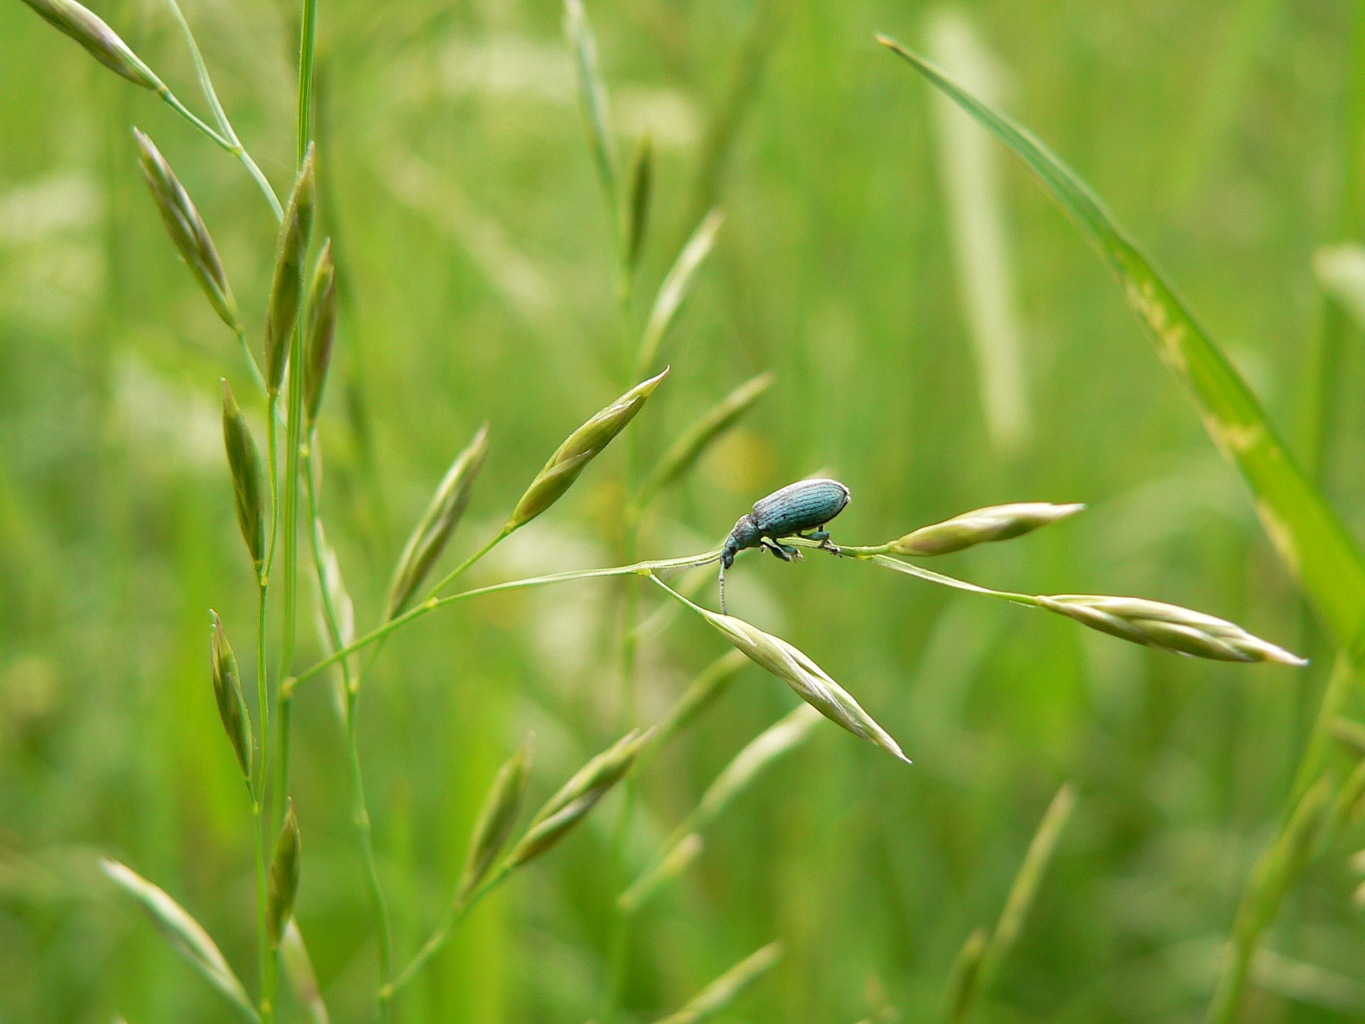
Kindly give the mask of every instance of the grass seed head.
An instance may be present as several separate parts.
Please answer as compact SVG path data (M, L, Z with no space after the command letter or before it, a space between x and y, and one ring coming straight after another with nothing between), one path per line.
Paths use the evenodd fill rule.
M466 902L487 874L491 864L507 843L520 811L529 779L531 752L529 740L501 767L475 824L457 896L458 903Z
M988 507L968 512L945 521L918 529L891 543L890 550L896 554L916 556L932 556L954 552L982 543L1008 540L1018 537L1083 510L1085 505L1038 503L1015 503Z
M638 266L647 231L652 191L654 158L652 135L646 131L639 139L631 161L631 191L627 214L625 259L627 271L633 273Z
M430 504L411 535L399 559L390 585L386 617L391 619L402 611L439 557L462 516L470 500L473 485L487 454L488 425L484 423L468 446L458 455L440 484Z
M305 336L305 358L303 374L304 409L309 422L315 422L319 412L334 342L337 313L337 298L334 266L330 251L330 238L323 243L316 263L307 306L308 320Z
M134 128L134 133L139 152L139 162L166 230L179 254L194 275L212 306L227 326L236 332L241 330L240 314L218 252L196 207L162 155L147 135Z
M1139 598L1087 595L1055 595L1038 597L1041 607L1073 619L1091 628L1137 643L1191 656L1224 661L1249 662L1266 661L1295 666L1307 665L1306 660L1247 632L1234 623L1175 605Z
M299 827L291 799L287 805L284 821L278 837L270 871L268 887L268 918L272 943L278 947L286 925L291 918L300 877L301 839Z
M266 540L264 474L259 450L228 384L223 379L223 427L226 452L234 486L237 514L243 536L259 577L264 568Z
M156 92L164 89L163 83L107 23L85 7L73 0L24 0L31 8L52 25L75 40L102 64L134 84Z
M210 644L212 683L220 718L245 779L251 779L252 743L250 720L243 696L238 663L217 613L210 611L212 622Z
M656 1022L656 1024L697 1024L720 1014L733 1004L741 994L775 966L783 957L782 943L774 942L758 950L729 969L694 997L679 1010Z
M277 393L282 382L289 349L289 339L298 318L304 267L316 201L316 183L314 153L311 143L292 189L280 228L274 273L268 302L264 353L266 384L271 393Z
M799 696L823 715L853 734L880 747L906 763L911 763L894 739L837 683L805 654L781 638L771 635L740 619L702 609L701 612L710 624L753 661L788 684Z
M504 535L524 525L549 508L570 488L587 464L594 458L629 424L670 370L666 367L661 373L640 383L600 411L572 433L554 453L523 495L503 529Z
M605 751L595 756L566 782L541 808L533 818L525 834L508 856L506 863L508 869L518 867L545 853L567 835L617 782L629 772L650 734L636 729L627 734Z

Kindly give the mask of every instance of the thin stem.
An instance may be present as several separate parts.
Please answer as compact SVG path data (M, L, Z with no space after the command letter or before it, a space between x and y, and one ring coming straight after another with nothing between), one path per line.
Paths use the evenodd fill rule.
M448 908L433 933L412 960L391 983L383 987L380 994L381 1003L387 1007L395 993L408 984L446 943L468 914L484 896L499 886L511 873L512 867L504 862L497 871L482 884L464 901L454 901Z
M489 585L442 598L429 598L423 603L392 619L300 673L288 683L292 686L316 675L343 658L380 640L406 625L436 610L466 599L509 590L528 589L575 580L606 578L631 574L650 575L657 571L695 567L714 561L720 556L719 548L703 553L671 559L638 562L634 564L596 569L571 571Z
M268 756L269 752L269 707L266 659L267 585L263 580L258 582L257 684L260 721L259 781L255 786L252 804L255 846L258 959L260 983L260 1016L263 1024L270 1024L274 1010L267 998L266 979L270 971L271 956L267 917L267 897L266 862L269 840L265 807Z
M213 86L207 67L189 24L176 0L167 0L168 5L184 36L192 57L203 93L210 106L223 137L228 144L227 149L236 156L253 179L270 205L277 222L283 220L283 209L273 188L243 145L234 130Z
M235 148L230 141L188 109L163 83L157 93L167 104L220 147L230 153L234 153Z
M352 786L352 812L366 874L366 880L377 923L380 983L386 986L391 972L391 945L388 909L380 882L358 748L356 713L359 680L353 676L349 660L344 658L339 663L344 691L343 711L348 763ZM311 549L322 609L330 644L335 651L344 646L339 617L326 574L324 545L313 455L317 442L315 429L310 435L303 466L310 525ZM387 1003L380 1000L381 1020L387 1020Z

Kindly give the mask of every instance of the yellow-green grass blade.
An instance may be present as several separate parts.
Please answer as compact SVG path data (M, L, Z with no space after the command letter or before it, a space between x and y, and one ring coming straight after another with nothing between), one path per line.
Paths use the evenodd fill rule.
M1151 335L1162 359L1186 386L1208 432L1222 454L1242 472L1253 492L1257 511L1269 537L1338 644L1350 652L1358 668L1365 663L1365 559L1336 516L1290 454L1247 384L1167 283L1087 185L1028 130L980 102L927 61L887 37L877 37L1019 156L1076 224L1119 279L1130 306Z

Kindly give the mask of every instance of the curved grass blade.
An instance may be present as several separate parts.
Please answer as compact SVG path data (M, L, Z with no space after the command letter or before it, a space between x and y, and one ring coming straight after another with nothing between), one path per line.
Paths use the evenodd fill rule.
M1174 292L1086 184L1026 129L980 102L927 61L883 35L877 39L901 57L1020 157L1091 243L1121 282L1128 303L1151 335L1163 360L1186 386L1208 432L1225 458L1239 468L1254 494L1256 510L1269 537L1338 644L1350 651L1358 668L1365 664L1365 558L1286 448L1248 385Z

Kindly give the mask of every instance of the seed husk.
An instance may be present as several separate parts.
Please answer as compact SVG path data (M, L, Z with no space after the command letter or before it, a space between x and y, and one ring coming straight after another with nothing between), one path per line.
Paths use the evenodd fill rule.
M331 238L324 241L315 266L308 302L308 322L305 337L305 357L303 383L305 412L309 422L315 422L319 412L334 342L337 312L337 298L334 265L330 254Z
M291 917L300 879L301 839L299 827L291 799L287 805L284 821L277 840L268 883L268 917L272 942L278 947L286 925Z
M487 454L488 423L484 423L464 451L459 453L439 485L431 502L411 534L399 559L390 585L386 617L391 619L402 611L438 559L469 503L473 485Z
M75 40L102 64L134 84L155 92L165 89L163 83L106 22L74 0L23 0L26 4L52 25Z
M1139 598L1091 595L1053 595L1037 597L1040 606L1092 628L1136 643L1196 657L1237 662L1272 662L1295 666L1307 665L1306 660L1247 632L1234 623L1175 605Z
M522 805L529 778L531 752L529 738L517 752L500 768L474 826L467 857L456 899L457 903L464 904L486 876L490 867L509 839Z
M572 485L588 463L599 454L630 422L640 410L669 371L666 367L661 373L640 383L592 417L570 435L553 454L523 495L502 530L504 536L523 526L554 504Z
M223 384L223 423L225 446L234 487L237 514L241 530L259 579L264 570L266 540L264 472L260 453L239 406L225 378Z
M239 311L218 252L195 205L163 156L148 136L134 127L135 140L139 149L139 162L163 223L177 251L196 278L213 308L228 327L237 332L242 330Z
M316 199L316 184L314 150L310 143L289 198L281 224L267 311L264 356L266 385L271 394L278 393L282 382L289 351L289 339L298 318L305 260L311 231Z
M251 725L242 690L238 663L217 613L211 610L211 632L210 645L212 681L216 703L225 732L232 746L245 780L251 784L252 744Z
M997 505L971 511L939 523L920 528L890 543L890 550L897 555L930 556L951 553L982 543L1013 539L1084 510L1084 504L1059 504L1033 502Z

